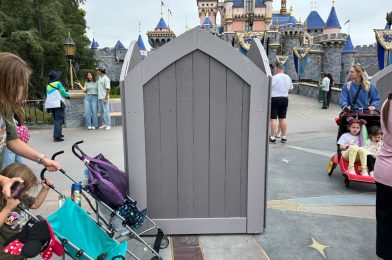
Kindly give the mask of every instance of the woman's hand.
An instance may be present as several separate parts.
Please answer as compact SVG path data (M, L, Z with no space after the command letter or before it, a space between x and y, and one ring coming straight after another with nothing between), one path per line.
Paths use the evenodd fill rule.
M4 177L2 178L4 178L1 183L2 187L2 192L6 198L10 198L11 196L11 187L15 182L19 182L23 183L23 180L21 178L17 177L9 179L10 178Z
M20 204L20 200L19 199L7 198L7 202L5 208L9 210L10 211L14 209Z
M41 186L42 185L44 189L49 190L50 188L49 186L53 185L53 180L49 179L45 179L45 180L41 182Z
M52 172L57 171L61 169L61 164L58 162L50 159L46 157L45 156L42 160L42 165L44 165L48 171Z
M376 108L375 106L368 106L369 111L373 111L377 109Z

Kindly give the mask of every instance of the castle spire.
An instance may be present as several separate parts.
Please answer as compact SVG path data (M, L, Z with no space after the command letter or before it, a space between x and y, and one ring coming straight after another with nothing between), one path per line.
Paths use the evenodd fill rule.
M287 14L286 4L286 0L281 0L281 7L280 14L284 15Z
M291 5L290 10L290 16L292 16L293 12L293 5Z

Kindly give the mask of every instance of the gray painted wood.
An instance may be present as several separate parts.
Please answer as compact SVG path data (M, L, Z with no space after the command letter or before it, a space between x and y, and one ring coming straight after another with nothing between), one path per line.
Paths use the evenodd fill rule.
M193 200L194 196L193 167L194 147L194 122L193 113L194 101L193 94L192 69L193 63L192 52L176 62L177 108L177 137L178 159L178 218L194 217L194 204Z
M241 145L241 166L240 179L241 183L240 192L241 202L240 216L243 217L247 216L247 198L248 180L247 175L248 177L248 159L249 127L249 123L250 101L250 86L244 82L243 84L242 103L242 122Z
M377 88L380 93L381 101L381 105L388 97L388 93L392 91L392 84L389 83L392 82L392 65L389 65L382 70L377 73L372 77L371 82L376 85ZM381 110L381 106L380 104L380 108Z
M227 101L226 108L226 155L226 163L225 167L226 171L225 182L225 217L239 217L241 214L241 163L242 155L241 157L242 137L242 112L243 107L242 103L243 99L243 80L230 70L227 70L227 92L226 97ZM248 131L248 127L246 126L246 131Z
M207 218L209 215L209 163L210 153L209 148L210 110L210 90L209 79L210 75L209 68L209 56L198 50L193 52L193 62L194 60L193 73L194 111L194 192L194 217L203 218Z
M125 97L130 99L126 109L128 119L126 128L128 137L126 155L130 182L134 186L145 185L136 189L135 196L151 205L150 199L155 200L155 206L159 200L149 196L146 181L146 165L161 163L162 195L162 215L154 217L163 221L165 232L170 234L209 233L260 233L264 231L265 217L266 167L269 102L269 81L265 74L249 59L218 38L197 28L184 34L160 48L147 59L135 67L128 75L125 82ZM143 87L150 87L149 81L158 75L159 94L160 144L160 162L151 161L137 154L146 152L146 135L153 136L153 131L140 132L145 128L143 103L150 99L143 100ZM184 193L179 186L185 185L190 188L192 182L193 199L191 203L187 193L184 198L179 199L179 192ZM204 214L209 221L196 231L192 227L199 226ZM228 80L235 82L236 78L233 72L238 75L237 84L227 85ZM244 214L244 218L230 218L224 214L240 216ZM186 81L188 72L192 71L192 81ZM231 197L236 201L235 205L227 205ZM183 225L184 220L178 214L185 214L187 225ZM151 158L150 152L153 147L148 147L147 158ZM189 70L189 57L192 57L192 69ZM157 165L149 166L148 169L160 169ZM216 228L217 218L222 228ZM238 144L237 151L230 149ZM201 79L199 75L207 75L206 78ZM188 176L193 171L192 181ZM178 76L183 70L185 75ZM188 114L192 121L184 116ZM193 143L187 139L193 137ZM236 198L231 192L238 194ZM189 208L193 202L193 210Z
M177 156L177 104L176 100L177 94L175 72L176 74L175 66L175 62L159 73L160 103L160 121L161 143L161 161L159 162L151 161L147 163L162 163L162 217L167 218L174 218L178 217L178 197L177 190L178 184L177 163L178 165Z
M226 155L226 89L226 68L221 63L210 57L210 134L209 132L210 140L210 166L209 189L209 217L224 217L225 197L225 179L226 169L225 165Z
M147 198L149 210L149 215L154 218L155 217L162 216L163 212L162 208L164 204L162 200L162 179L161 150L161 135L160 126L161 122L160 117L160 92L158 75L147 83L143 88L145 128L146 144L146 160L150 163L146 164L147 186Z

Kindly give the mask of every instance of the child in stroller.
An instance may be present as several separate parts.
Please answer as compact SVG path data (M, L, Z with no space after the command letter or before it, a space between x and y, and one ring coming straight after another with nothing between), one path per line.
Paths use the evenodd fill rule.
M23 181L24 188L19 199L12 198L5 199L1 193L0 196L0 206L1 210L0 215L0 259L24 259L20 256L12 256L3 252L5 241L21 231L22 227L28 222L28 217L17 205L22 204L26 208L36 209L40 207L44 201L50 189L48 185L52 185L52 180L48 179L44 182L42 182L42 187L35 199L26 193L39 183L35 175L30 168L22 164L16 163L12 163L5 168L2 172L2 175L9 178L20 177Z
M367 156L366 150L362 147L360 147L359 140L360 133L362 125L366 125L366 121L362 119L356 119L352 117L347 117L347 122L349 123L348 128L349 132L342 134L337 143L340 145L340 149L342 152L342 156L345 160L349 162L348 171L349 174L357 174L354 167L354 163L360 161L361 165L361 171L360 175L365 176L369 175L367 169Z

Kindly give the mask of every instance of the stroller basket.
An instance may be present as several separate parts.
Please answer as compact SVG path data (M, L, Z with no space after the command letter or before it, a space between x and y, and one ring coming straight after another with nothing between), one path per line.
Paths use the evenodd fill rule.
M79 256L81 252L76 250L66 243L69 241L76 246L93 259L124 259L127 249L127 241L125 241L120 244L114 240L101 229L87 213L71 200L67 198L63 206L60 208L53 214L48 217L48 220L52 227L57 237L62 241L63 245L67 251L73 258L86 259L83 255Z

